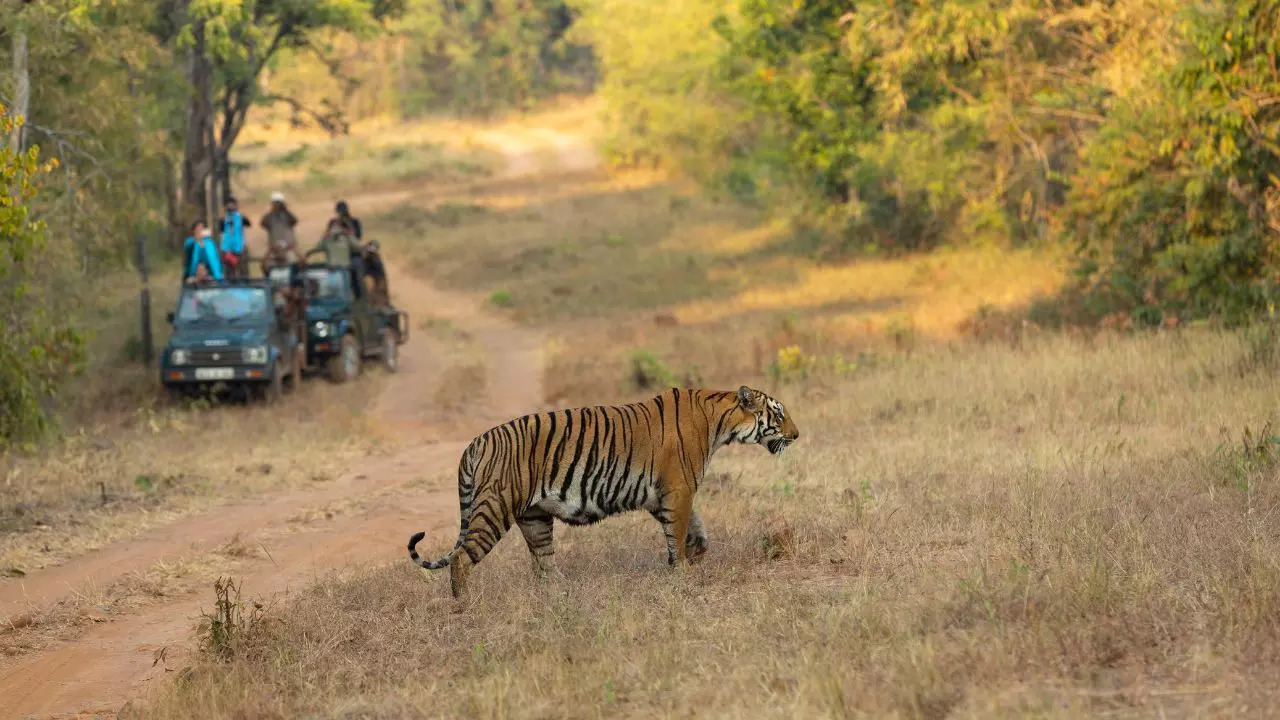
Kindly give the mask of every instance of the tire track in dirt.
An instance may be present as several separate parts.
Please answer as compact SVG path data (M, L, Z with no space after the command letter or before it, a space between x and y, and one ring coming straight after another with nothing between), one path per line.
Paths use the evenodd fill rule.
M101 584L147 568L166 557L214 549L238 534L243 544L264 546L270 557L243 561L236 573L248 599L270 597L310 583L319 573L343 567L404 560L403 541L414 531L425 529L430 537L452 538L456 532L456 492L451 473L467 440L486 426L542 408L542 334L512 324L485 311L476 298L444 292L396 269L390 256L395 301L416 320L431 316L446 318L464 328L481 344L488 359L486 396L463 421L444 428L430 406L431 354L411 341L372 412L410 436L432 442L363 463L321 491L295 490L258 502L233 503L90 553L78 561L0 585L0 613L11 616L69 595L87 583ZM90 714L113 716L122 703L161 684L166 672L181 665L208 597L184 596L93 627L78 638L0 667L0 716L18 717ZM403 490L384 494L358 512L289 532L291 518L300 510L408 485ZM485 137L510 160L502 179L545 172L527 138L488 131ZM439 198L439 188L346 197L358 214L369 213L428 194ZM317 238L332 210L332 202L299 204L299 243L306 247ZM593 157L581 142L550 130L556 163L581 167ZM426 487L412 485L425 475L438 478Z

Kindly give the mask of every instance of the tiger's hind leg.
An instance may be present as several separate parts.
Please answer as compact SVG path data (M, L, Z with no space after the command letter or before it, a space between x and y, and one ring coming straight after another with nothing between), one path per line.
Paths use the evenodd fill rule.
M502 538L511 525L512 517L506 507L495 500L479 500L477 504L460 551L456 555L450 566L451 576L451 591L454 598L461 598L465 595L467 578L471 568L482 560Z
M535 506L524 512L516 521L522 533L532 557L532 564L535 575L544 578L555 571L553 536L553 517L544 510Z

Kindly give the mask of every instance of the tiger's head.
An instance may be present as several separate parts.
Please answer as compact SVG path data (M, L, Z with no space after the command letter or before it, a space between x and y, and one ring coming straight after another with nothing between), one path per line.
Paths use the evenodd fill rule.
M729 442L754 443L765 446L771 454L777 455L798 439L799 431L782 403L762 392L745 386L740 387L736 395L737 409L741 414L741 418L729 435Z

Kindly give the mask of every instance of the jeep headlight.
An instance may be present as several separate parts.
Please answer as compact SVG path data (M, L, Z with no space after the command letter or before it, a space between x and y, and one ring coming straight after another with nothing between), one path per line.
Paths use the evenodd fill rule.
M242 353L243 361L247 364L263 364L267 363L268 353L266 346L258 346L245 348Z
M313 326L313 331L316 337L321 338L326 338L329 334L329 328L328 324L322 321L318 321Z
M186 365L189 361L189 354L187 350L183 349L175 349L171 351L170 360L173 365Z

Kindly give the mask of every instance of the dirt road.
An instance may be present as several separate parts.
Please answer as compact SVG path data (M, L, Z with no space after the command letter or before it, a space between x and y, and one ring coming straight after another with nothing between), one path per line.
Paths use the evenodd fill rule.
M487 355L487 394L464 419L445 428L431 403L432 353L420 340L403 346L399 371L388 378L373 413L412 439L407 450L355 466L322 490L296 490L246 503L229 504L93 552L74 562L0 583L0 618L18 619L28 609L47 605L89 586L101 586L169 558L210 551L232 541L266 551L237 559L235 576L250 597L269 597L306 584L320 572L345 566L403 560L406 536L421 528L443 545L457 533L456 489L451 481L459 454L472 435L495 423L542 407L542 338L535 332L514 326L486 312L476 299L442 292L397 269L395 256L389 256L394 300L414 318L443 317L475 338ZM0 666L0 717L113 716L124 703L162 682L190 650L201 610L212 603L207 591L195 596L166 598L136 614L108 618L75 639ZM595 158L584 143L549 129L526 129L517 134L486 132L485 140L508 158L507 170L499 179L588 166ZM368 215L396 204L413 201L421 189L345 197L359 214ZM317 201L294 208L305 221L300 228L300 243L318 238L333 203ZM345 501L359 501L355 510L297 528L298 511Z

